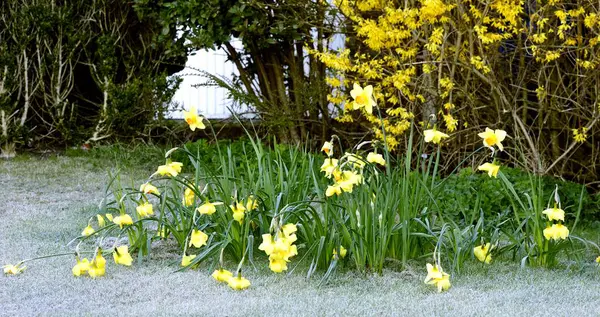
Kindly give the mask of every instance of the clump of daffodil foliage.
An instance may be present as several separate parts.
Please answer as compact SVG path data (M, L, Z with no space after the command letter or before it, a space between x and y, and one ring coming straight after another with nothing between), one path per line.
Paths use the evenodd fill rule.
M565 224L569 216L577 218L579 211L571 215L562 209L556 190L552 206L544 200L538 176L531 176L531 191L528 197L520 197L503 174L498 154L504 151L508 134L503 130L487 128L478 134L483 143L480 149L489 150L478 169L499 180L511 202L511 206L498 206L512 211L512 215L503 214L484 223L483 218L475 219L476 225L465 223L463 227L451 220L446 221L444 212L436 210L435 188L443 181L436 172L443 159L440 148L454 138L434 125L420 131L411 123L405 153L392 155L386 142L367 141L345 151L336 135L322 145L323 157L292 148L267 151L259 141L253 141L245 156L255 155L258 164L244 164L244 157L233 156L230 150L218 148L220 168L203 166L198 154L185 148L175 148L165 153L165 161L142 183L131 188L121 186L118 175L113 177L112 200L102 206L98 214L90 218L78 237L72 241L73 252L58 255L73 256L72 274L77 277L99 278L108 274L110 267L102 254L111 254L116 265L131 266L145 259L152 250L152 241L170 239L178 245L180 269L194 269L203 266L218 265L212 274L213 279L235 290L245 290L252 284L241 271L249 262L267 267L274 273L282 273L303 259L309 263L308 276L318 270L325 272L324 279L332 276L341 261L359 271L382 273L384 266L392 260L403 265L409 261L433 254L434 264L427 263L425 283L435 286L439 292L450 289L450 273L459 269L462 262L472 259L488 265L507 252L527 263L547 267L557 264L556 255L562 248L588 242L580 238L570 240L573 236ZM355 84L350 107L370 114L378 108L371 88ZM193 109L184 115L191 130L204 129L203 119ZM183 164L172 160L171 156L176 150L187 155L191 164L189 173L183 173ZM8 276L21 273L29 259L3 268ZM235 270L227 270L228 263L238 263ZM255 243L255 237L262 237L261 244ZM441 266L452 268L447 273Z

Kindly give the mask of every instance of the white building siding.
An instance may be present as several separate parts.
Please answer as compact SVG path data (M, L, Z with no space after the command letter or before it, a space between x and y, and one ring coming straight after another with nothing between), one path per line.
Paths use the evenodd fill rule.
M227 99L227 90L217 87L192 87L194 85L206 82L206 78L202 77L200 73L194 69L205 71L211 74L223 76L230 78L232 73L236 72L235 67L232 62L227 62L225 53L221 51L204 51L199 51L194 55L189 56L185 69L175 75L182 76L183 80L173 99L174 102L178 102L184 109L188 110L193 106L197 107L199 114L211 119L220 119L229 117L230 113L227 107L231 106L231 101ZM183 114L180 110L170 114L170 118L183 118Z

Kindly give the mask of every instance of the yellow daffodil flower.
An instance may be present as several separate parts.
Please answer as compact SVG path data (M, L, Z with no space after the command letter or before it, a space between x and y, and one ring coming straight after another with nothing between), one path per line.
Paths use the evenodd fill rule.
M3 271L5 275L16 275L22 273L26 268L26 266L21 267L20 264L14 265L8 264L3 266Z
M250 281L245 278L242 277L239 273L237 277L230 277L227 281L228 284L232 289L237 290L242 290L246 289L251 285Z
M98 250L98 252L96 256L92 262L90 264L88 271L89 276L93 278L100 277L105 275L105 271L106 261L104 257L102 255L101 250Z
M149 183L145 183L140 186L140 192L144 193L145 194L151 194L160 195L158 188Z
M553 239L554 240L566 239L569 235L569 229L565 226L561 224L553 224L553 225L543 230L543 234L546 239L549 240Z
M201 129L205 129L205 126L203 122L202 122L204 118L203 117L198 115L196 107L191 106L189 113L188 111L183 111L184 115L184 118L186 122L189 126L192 131L195 131L196 128Z
M503 145L500 143L506 138L507 134L504 130L493 130L489 128L486 127L485 131L483 132L478 134L479 137L483 138L483 142L484 146L488 147L492 147L495 145L497 145L500 151L503 151Z
M428 143L431 142L435 144L440 144L440 143L444 138L448 138L450 136L446 134L435 129L429 129L423 131L424 135L424 141Z
M500 165L497 165L493 163L485 163L478 167L478 170L487 172L489 176L489 177L493 177L497 178L497 175L500 168Z
M217 211L216 210L215 206L224 204L221 202L219 202L211 203L207 201L207 202L200 206L196 209L200 214L211 215L215 213Z
M106 215L105 213L105 217L111 222L113 222L113 215L111 213L107 213Z
M127 244L116 248L113 253L113 257L116 264L119 264L127 266L131 266L133 261L132 257L129 253Z
M555 208L549 208L543 211L542 210L542 214L546 215L550 221L557 220L564 221L564 218L565 214L563 210L559 208L553 207Z
M245 205L246 210L256 210L258 207L258 201L254 196L250 195L247 199L246 206Z
M325 152L330 158L333 154L333 144L331 142L325 141L321 149L321 151Z
M427 262L426 266L428 273L426 279L423 281L427 284L431 284L434 285L438 288L438 292L449 289L451 285L449 279L450 275L442 271L442 270L437 264L434 266L428 263Z
M297 232L297 228L296 224L290 223L288 223L281 227L282 232L283 232L286 237L289 237L296 232Z
M133 224L133 220L130 215L124 214L126 215L122 215L115 217L114 216L113 222L123 228L124 225L131 225Z
M193 190L189 188L186 188L184 191L184 197L182 201L182 204L187 207L191 206L194 204L195 198L195 194Z
M93 262L95 263L97 267L101 268L105 268L106 264L106 259L102 256L102 252L101 249L99 249L95 258Z
M89 268L88 271L89 276L93 278L100 277L105 275L105 268L101 268L97 266L92 263Z
M600 256L598 256L595 261L596 261L596 263L600 264Z
M99 214L96 215L99 227L104 227L106 224L103 216Z
M147 202L141 204L136 207L136 210L139 216L139 217L143 218L151 216L154 214L153 207L153 205Z
M366 164L364 159L362 156L346 152L343 156L347 158L347 162L350 164L348 165L353 166L351 167L362 169L365 165Z
M216 280L219 282L227 282L233 275L230 271L222 269L220 269L214 271L211 276Z
M343 171L341 176L340 178L336 180L341 189L345 192L349 192L350 194L353 190L353 187L358 184L362 183L362 176L358 174L351 171Z
M340 256L341 258L345 258L347 254L347 250L344 246L340 246ZM334 248L333 250L333 254L335 257L338 253L337 252L337 248Z
M377 104L373 98L373 86L369 85L363 88L358 84L354 82L353 89L350 93L351 96L354 100L353 105L353 109L355 110L363 108L368 114L372 114L373 108Z
M333 158L326 158L320 169L321 172L325 172L325 176L328 178L332 178L331 177L338 164L338 160Z
M492 259L490 254L489 254L491 250L491 245L490 243L486 243L486 244L478 246L473 249L474 254L478 260L487 264L489 264L490 263Z
M287 262L281 257L270 257L269 260L269 267L272 271L276 273L280 273L287 270L288 269L287 264Z
M246 209L242 203L236 202L235 204L230 206L233 212L233 218L241 224L245 216L245 213Z
M197 248L199 248L207 244L208 236L207 234L199 230L194 229L192 231L189 243L189 246L193 246Z
M190 265L193 259L196 258L197 255L191 254L193 255L183 255L182 259L181 264L182 267L186 267L186 266Z
M95 231L89 223L88 226L84 228L84 229L81 234L82 236L86 236L86 237L91 235L96 232Z
M262 236L263 242L259 245L258 249L264 251L267 255L271 255L273 252L275 245L273 238L271 234L263 234Z
M342 193L341 187L339 185L335 184L333 185L329 185L327 189L326 190L326 196L329 197L333 196L334 195L341 195Z
M81 262L78 258L77 261L76 265L72 268L72 272L74 276L78 276L85 275L88 271L90 267L90 263L88 259L84 258Z
M181 171L182 169L183 163L177 162L171 162L171 163L164 165L159 166L156 173L162 176L170 176L174 177L178 175Z
M374 163L384 166L386 165L386 162L382 155L382 154L375 153L373 152L369 152L367 156L367 162Z

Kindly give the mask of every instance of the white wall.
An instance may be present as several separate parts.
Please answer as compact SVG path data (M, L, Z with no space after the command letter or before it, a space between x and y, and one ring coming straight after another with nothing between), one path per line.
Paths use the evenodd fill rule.
M223 75L231 79L231 74L235 72L235 66L230 62L226 62L226 54L222 51L209 51L201 50L194 55L189 56L185 69L175 75L182 76L183 80L179 89L174 96L173 101L180 103L184 109L189 110L191 106L196 106L200 115L210 119L220 119L230 117L227 107L231 105L231 101L227 99L227 90L217 87L191 87L196 84L208 81L196 71L190 67L202 70L215 75ZM180 111L170 113L169 117L174 118L183 118L183 113Z

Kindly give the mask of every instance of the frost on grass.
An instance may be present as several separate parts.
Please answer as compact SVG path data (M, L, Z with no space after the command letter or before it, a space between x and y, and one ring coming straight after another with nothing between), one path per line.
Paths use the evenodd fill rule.
M277 315L326 316L402 315L408 316L545 316L551 311L556 316L598 316L600 297L597 286L600 280L597 274L572 274L559 270L519 269L516 265L502 263L488 267L473 265L462 274L454 277L452 290L439 294L422 283L423 276L417 269L403 272L385 271L383 277L371 275L363 276L353 273L340 273L330 284L319 287L318 278L307 280L301 272L275 276L263 269L255 271L249 267L245 272L255 286L245 291L235 292L214 282L210 276L212 267L173 273L178 267L178 256L168 256L169 252L155 252L167 255L153 258L135 269L108 264L112 271L110 275L97 280L73 278L71 274L72 258L66 257L35 262L28 273L10 278L0 277L0 316L23 316L42 315L65 316L94 315L145 315L168 316L175 312L190 315L231 316L273 316ZM33 159L24 162L0 161L0 182L5 192L0 202L0 263L35 255L65 250L65 244L80 231L85 220L81 213L93 214L93 207L100 201L107 174L100 171L90 172L82 159L59 158L55 161ZM168 251L174 247L166 243L158 247Z

